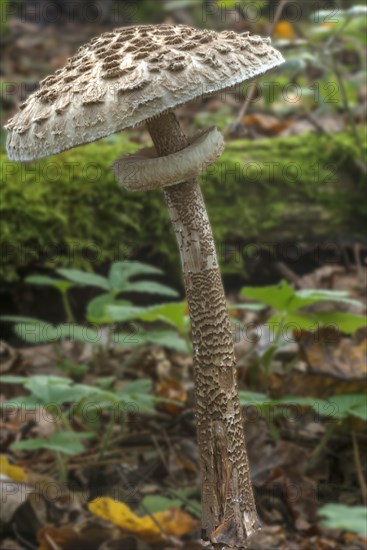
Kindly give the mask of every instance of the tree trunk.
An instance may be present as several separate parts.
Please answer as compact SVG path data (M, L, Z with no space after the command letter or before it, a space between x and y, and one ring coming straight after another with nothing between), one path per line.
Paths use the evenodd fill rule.
M197 430L202 480L202 539L213 543L214 547L244 548L248 537L259 527L250 478L236 378L233 338L211 229L201 191L197 179L165 188L164 193L179 247L192 329ZM182 149L188 144L174 114L170 112L148 122L148 127L158 155L164 156Z

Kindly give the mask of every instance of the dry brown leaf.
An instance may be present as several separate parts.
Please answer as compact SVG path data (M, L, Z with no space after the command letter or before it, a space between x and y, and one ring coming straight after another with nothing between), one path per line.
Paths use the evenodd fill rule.
M59 548L63 550L86 550L97 549L99 545L113 537L114 535L113 531L103 526L87 525L84 524L80 526L74 526L68 525L56 527L57 526L47 525L38 532L37 537L39 545L38 550L55 550L55 548Z
M255 113L250 115L246 115L242 121L245 126L251 126L262 133L268 135L278 135L293 124L293 121L288 120L280 120L274 116L260 113Z
M180 382L172 379L166 379L157 385L156 393L159 397L176 401L185 404L187 401L188 396L186 391ZM176 415L182 413L182 407L173 403L162 403L159 407L172 415Z
M310 372L324 375L327 374L339 378L349 380L366 380L367 331L363 329L358 330L351 338L343 337L340 332L332 328L319 329L317 332L301 331L297 332L296 337L300 350L301 358L306 362L309 367Z

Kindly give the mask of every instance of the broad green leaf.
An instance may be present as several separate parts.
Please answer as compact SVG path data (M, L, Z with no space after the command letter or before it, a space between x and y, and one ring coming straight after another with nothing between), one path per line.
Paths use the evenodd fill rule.
M14 326L14 330L17 335L25 341L32 344L47 342L55 342L64 339L68 339L72 341L79 341L84 343L88 343L96 345L100 345L102 336L101 332L96 328L88 326L77 325L73 323L64 323L56 326L45 322L38 321L33 323L31 322L19 323Z
M255 311L260 311L264 310L266 306L262 304L254 303L241 303L239 304L235 304L228 307L228 310L233 311L231 310L236 310Z
M96 322L101 324L111 322L110 317L106 313L106 307L113 304L115 299L113 295L109 293L104 293L94 298L88 303L87 310L87 319L92 322Z
M367 421L367 397L363 394L359 394L337 395L325 400L313 397L293 396L286 396L276 399L272 399L264 394L248 391L240 391L240 401L242 405L253 405L262 408L285 406L289 407L298 405L312 408L317 413L321 416L333 418L345 418L350 415L355 416Z
M137 346L144 345L145 342L141 335L143 330L138 327L132 325L129 331L113 333L112 338L113 342L119 345L124 346Z
M42 438L37 438L24 441L19 441L11 445L12 450L29 451L34 450L45 449L56 452L72 456L80 453L84 451L84 447L77 439L71 440L59 440L57 436L61 434L54 434L49 440Z
M143 275L157 275L162 274L161 270L153 266L137 261L122 261L113 263L110 269L108 280L110 289L115 293L123 291L127 282L133 277Z
M348 506L336 503L330 503L319 508L318 512L319 516L324 517L322 524L327 527L333 529L340 529L360 535L367 538L367 508L363 506Z
M72 324L65 324L67 323L57 326L60 335L60 339L68 339L72 341L76 341L86 343L84 344L101 345L103 342L103 335L101 330L97 328L91 326L85 325L87 326Z
M74 286L72 282L67 281L46 276L42 275L31 275L33 276L28 276L25 280L27 283L36 285L45 286L51 286L57 289L62 292L66 291Z
M48 440L47 440L43 438L34 438L24 441L18 441L10 445L11 450L21 450L19 451L26 450L24 451L29 450L29 451L34 450L38 450L44 448L48 444Z
M175 332L173 331L158 331L148 331L145 335L145 340L147 343L159 345L179 352L183 354L189 354L190 350L188 346L186 341Z
M186 302L177 302L175 303L163 304L147 308L143 314L139 316L139 319L150 322L162 321L176 326L180 333L184 333L188 332L189 326L189 321L188 317L185 313L187 307Z
M107 390L113 385L116 380L116 376L106 376L104 377L100 377L95 380L95 382L98 386L100 388L103 390Z
M144 513L144 508L148 510L151 514L168 510L170 508L181 508L183 504L182 500L178 499L172 499L158 495L148 495L143 498L142 504L143 504L142 510Z
M322 301L331 301L341 303L343 303L354 306L360 309L364 309L364 304L360 301L349 298L348 292L340 291L328 290L324 290L305 289L296 291L297 297L307 300L313 300L313 304Z
M265 394L256 392L248 391L240 391L239 393L240 399L240 403L243 405L252 405L269 403L269 397Z
M147 344L153 344L172 349L180 353L185 354L191 353L185 340L174 331L156 330L158 331L145 331L147 332L139 331L134 334L121 332L114 335L114 342L121 345L136 346Z
M155 412L155 403L162 400L152 395L142 394L135 394L131 396L128 394L125 395L119 396L119 401L123 406L123 412L127 412L131 413L136 414L140 412L148 412L150 413Z
M244 287L241 291L241 295L249 298L254 299L278 310L286 310L288 305L295 295L294 290L290 287L286 281L283 281L277 285L274 285L263 287L254 288L250 287Z
M30 391L32 395L39 399L42 403L47 404L52 403L61 404L68 400L71 389L70 386L71 380L65 378L61 381L55 381L44 379L44 377L34 376L31 377L25 382L24 387Z
M10 315L5 315L0 317L0 321L5 321L21 323L42 323L44 322L38 319L24 316Z
M361 302L349 298L346 292L339 291L317 290L312 289L308 290L300 290L296 291L285 281L281 281L280 285L274 285L266 287L256 288L246 287L241 290L241 295L252 298L264 303L280 312L293 313L300 309L320 302L331 301L349 304L361 308L365 307Z
M57 269L57 273L58 273L74 283L86 286L94 286L105 290L109 290L109 285L108 280L104 277L100 275L92 273L86 272L76 269L59 268L61 269Z
M57 327L49 323L44 322L40 321L34 322L23 322L17 323L14 327L14 332L23 340L28 343L35 344L39 343L54 342L58 341L60 338L60 332Z
M107 293L96 297L90 301L87 307L87 318L90 322L95 323L99 325L105 324L109 324L113 323L113 319L111 317L107 312L107 307L111 305L122 306L132 306L131 302L127 300L117 300L113 294Z
M27 377L15 375L2 375L0 378L0 382L2 383L6 383L13 384L22 383L26 381L27 379Z
M64 431L62 432L58 432L52 435L51 438L52 442L57 443L55 442L59 443L71 441L83 439L89 439L95 436L90 432L80 432L68 431Z
M301 330L316 331L320 326L317 316L313 314L297 312L289 312L284 316L281 312L273 314L266 322L267 327L268 326L271 333L275 335L279 332L282 338L289 341L293 339L292 335L294 330Z
M130 320L137 319L142 314L146 311L146 308L133 306L113 305L106 307L106 311L107 315L111 317L114 322L125 322Z
M140 379L126 384L120 389L118 393L119 395L126 394L148 394L152 389L152 383L151 379L146 378L144 379Z
M177 291L167 286L157 282L153 281L145 281L141 280L143 281L127 282L124 288L124 292L145 293L152 294L156 294L164 296L177 297L178 295Z
M358 315L352 313L340 312L318 312L317 317L318 322L324 326L334 326L337 330L346 334L352 334L360 328L366 327L367 323L366 317Z
M340 394L329 398L329 402L330 401L335 404L338 412L338 416L340 417L352 415L352 416L356 416L366 421L367 421L367 395L363 394Z
M35 410L36 407L41 408L45 405L39 399L34 396L18 396L20 397L15 397L10 399L4 403L4 406L11 408L12 406L21 407L25 409Z
M141 379L127 384L116 393L118 400L123 404L127 406L125 412L135 412L144 411L151 412L155 410L155 404L158 399L153 395L150 394L152 387L152 381L149 379Z

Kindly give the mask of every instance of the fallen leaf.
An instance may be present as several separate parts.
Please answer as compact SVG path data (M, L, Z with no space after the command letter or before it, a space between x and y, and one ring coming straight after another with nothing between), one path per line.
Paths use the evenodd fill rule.
M187 392L182 385L182 384L175 380L171 379L166 379L157 385L156 394L160 397L166 399L172 400L184 404L187 402ZM182 413L182 407L174 403L164 402L159 406L167 412L172 415L176 415Z
M259 113L255 113L250 115L246 115L242 121L245 126L250 126L254 127L259 131L264 134L269 135L278 135L293 124L293 121L287 120L282 120L282 121L275 117L270 115Z
M39 545L38 550L55 550L55 548L66 550L75 550L73 549L84 550L97 549L101 544L113 536L113 531L101 526L81 524L76 526L68 525L58 527L47 525L38 532L37 537Z
M294 29L291 23L287 21L283 20L280 20L276 25L274 31L274 37L279 39L283 39L290 40L295 38L296 36Z
M146 543L154 543L163 541L167 538L166 535L179 536L185 535L198 527L198 522L181 509L171 508L165 511L142 517L138 516L125 504L108 497L101 497L89 503L88 507L91 512L101 518L121 528L125 533L134 534Z
M309 367L310 372L318 373L323 375L327 374L339 378L349 380L366 380L366 371L367 331L363 329L358 330L352 337L343 337L340 332L331 327L326 327L315 332L311 332L303 330L296 333L296 339L299 345L301 358L306 362Z
M23 468L9 463L7 456L3 455L0 455L0 474L7 477L16 482L25 483L27 477L25 472Z

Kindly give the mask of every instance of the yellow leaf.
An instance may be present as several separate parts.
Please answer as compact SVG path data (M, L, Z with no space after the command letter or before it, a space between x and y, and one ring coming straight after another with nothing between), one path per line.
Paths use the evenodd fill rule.
M138 516L125 504L108 497L101 497L89 503L88 506L90 512L115 525L122 529L126 533L133 534L137 536L145 542L150 543L160 542L165 540L165 534L175 536L181 536L197 528L198 522L185 512L176 508L171 508L163 512L156 513L151 516Z
M277 38L290 40L295 38L295 33L293 27L291 23L287 21L279 21L276 25L274 33L274 36Z
M0 455L0 473L15 481L22 483L26 482L26 474L22 467L12 465L9 463L8 458L4 455Z

